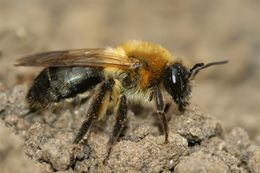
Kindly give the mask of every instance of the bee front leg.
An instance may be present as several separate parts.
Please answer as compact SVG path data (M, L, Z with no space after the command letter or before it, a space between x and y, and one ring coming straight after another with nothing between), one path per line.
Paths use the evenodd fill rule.
M112 148L117 141L119 137L119 136L122 131L124 127L126 122L127 110L127 105L126 98L123 94L120 98L118 109L116 113L116 122L114 126L113 131L108 143L108 148L106 157L103 162L105 164L107 164L107 160L109 159L109 156Z
M165 137L165 142L163 143L167 143L169 142L168 139L168 132L169 134L168 123L166 117L165 110L165 106L163 98L161 91L158 86L155 86L154 89L154 94L157 110L157 115L158 115L162 126L164 131Z

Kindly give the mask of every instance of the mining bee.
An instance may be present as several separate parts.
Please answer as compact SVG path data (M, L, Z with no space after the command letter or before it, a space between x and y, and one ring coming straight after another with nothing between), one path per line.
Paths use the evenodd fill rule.
M173 57L169 51L159 45L154 44L142 41L131 40L112 48L81 49L60 51L43 52L22 58L17 61L17 66L37 66L45 68L35 79L27 95L27 100L31 109L42 109L67 99L72 98L85 92L93 90L92 97L87 115L88 119L83 122L73 143L77 144L89 130L93 123L101 119L103 119L108 109L114 109L116 120L108 145L108 157L112 147L116 142L126 122L127 110L128 103L139 103L144 106L155 107L165 134L165 143L168 143L168 125L165 114L165 107L174 101L180 112L184 112L186 107L189 103L191 88L191 82L194 78L201 70L214 65L218 65L227 63L227 61L212 62L207 64L201 63L195 64L190 70L179 60Z

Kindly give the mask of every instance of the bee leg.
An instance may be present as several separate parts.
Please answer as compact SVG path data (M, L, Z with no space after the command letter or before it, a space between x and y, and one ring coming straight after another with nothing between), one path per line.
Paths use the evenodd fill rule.
M84 136L89 130L93 123L93 121L97 119L101 112L105 113L106 111L107 104L104 103L106 103L105 99L110 97L111 91L114 84L114 82L111 78L110 80L106 81L101 85L96 94L95 94L90 107L87 114L88 119L83 122L79 131L74 141L74 143L78 143ZM106 97L108 93L109 97ZM104 110L102 112L102 109L106 109Z
M114 84L114 80L112 79L109 80L104 82L103 83L99 88L93 96L90 107L87 114L88 119L83 122L76 137L73 142L74 144L78 144L80 141L85 135L89 130L93 123L102 113L106 113L106 111L110 97L111 92ZM70 161L70 166L74 169L77 159L75 155L75 151L77 150L77 145L74 145L72 149L72 151Z
M116 122L113 128L113 131L111 136L110 137L108 144L108 148L106 157L103 162L106 166L108 160L113 146L114 146L118 139L120 134L122 131L125 125L126 121L127 111L127 107L126 98L123 94L120 99L119 105L118 108L116 115Z
M76 139L75 137L74 142L75 144L79 143L79 142L84 136L88 131L92 125L93 120L97 118L96 117L93 113L93 115L88 118L88 119L83 122L78 133L77 134Z
M164 111L166 115L169 110L171 106L171 104L169 102L167 105L166 103L164 110ZM157 112L152 112L151 114L152 116L156 116L157 114Z
M157 110L157 115L158 115L162 126L165 134L165 142L163 143L167 143L169 142L168 139L168 132L169 134L168 123L166 118L165 109L165 105L163 99L163 97L161 91L158 86L155 86L154 89L154 94Z
M166 103L164 110L164 111L166 115L169 110L171 106L171 104L169 102L167 105Z

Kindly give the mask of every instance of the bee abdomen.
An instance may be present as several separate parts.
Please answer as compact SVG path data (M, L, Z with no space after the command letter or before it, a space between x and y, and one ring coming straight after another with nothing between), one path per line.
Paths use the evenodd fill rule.
M43 108L54 103L60 102L63 99L74 97L79 94L91 89L103 80L102 70L97 68L83 67L50 67L52 68L47 68L42 71L36 78L34 82L27 95L27 99L30 105L30 108Z

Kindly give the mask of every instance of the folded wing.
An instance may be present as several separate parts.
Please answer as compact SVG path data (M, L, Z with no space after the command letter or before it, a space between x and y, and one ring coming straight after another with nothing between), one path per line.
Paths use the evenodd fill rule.
M139 63L134 59L130 59L126 56L120 55L112 51L107 51L106 49L100 48L96 48L98 49L77 49L73 50L55 51L45 52L36 54L29 56L24 57L17 60L16 66L28 66L51 67L74 66L81 66L104 67L115 67L123 69L132 69L137 68Z

